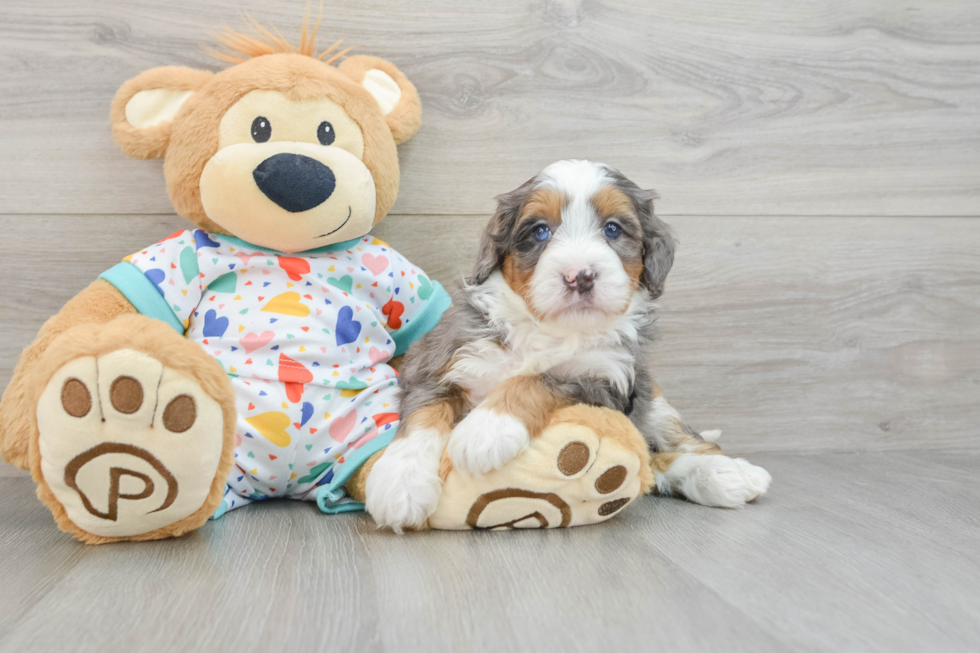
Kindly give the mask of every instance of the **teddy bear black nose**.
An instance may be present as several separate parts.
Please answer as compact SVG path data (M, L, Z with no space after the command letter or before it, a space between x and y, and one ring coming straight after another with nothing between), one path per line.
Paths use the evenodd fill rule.
M284 209L290 212L301 212L314 208L330 197L336 186L336 177L329 167L310 157L288 153L280 153L266 159L253 170L253 177L260 190L271 200Z

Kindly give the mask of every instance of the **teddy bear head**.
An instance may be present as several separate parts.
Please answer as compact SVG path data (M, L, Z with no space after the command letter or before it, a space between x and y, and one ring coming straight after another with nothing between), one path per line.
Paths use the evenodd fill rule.
M181 67L153 68L124 83L110 108L114 139L128 156L142 159L163 158L168 193L176 212L209 231L238 237L252 244L286 252L303 251L363 236L388 213L396 198L400 178L396 146L410 138L421 124L421 105L416 89L392 63L371 56L350 56L337 66L331 65L343 52L323 61L332 48L317 57L305 29L300 47L255 25L261 31L256 37L230 32L218 37L236 53L215 55L235 65L217 73Z

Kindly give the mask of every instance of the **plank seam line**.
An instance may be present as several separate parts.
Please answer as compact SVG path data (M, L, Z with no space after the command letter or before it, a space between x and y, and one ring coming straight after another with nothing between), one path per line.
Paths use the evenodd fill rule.
M973 219L980 218L980 214L957 214L953 215L935 214L909 215L875 214L824 214L764 213L752 214L720 213L716 214L706 213L667 213L657 212L657 216L664 219L685 218L800 218L819 219L823 218L872 219ZM59 217L134 217L181 217L174 213L132 212L123 212L119 213L105 212L90 213L84 212L8 212L0 211L0 217L34 217L38 216ZM490 217L491 211L483 212L417 213L391 213L386 218L411 217Z

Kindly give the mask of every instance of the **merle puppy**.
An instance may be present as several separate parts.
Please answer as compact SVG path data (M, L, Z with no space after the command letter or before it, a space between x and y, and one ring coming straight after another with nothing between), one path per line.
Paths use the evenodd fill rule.
M549 414L559 407L579 403L612 408L627 414L649 443L658 490L678 493L696 503L733 508L765 494L772 478L763 468L724 455L714 441L718 432L699 433L690 428L662 396L650 371L648 351L652 343L654 309L673 261L675 245L668 226L653 214L653 191L644 190L607 165L573 159L554 163L517 189L498 197L498 208L484 233L473 273L456 292L454 302L437 327L409 350L401 375L402 429L370 474L366 489L368 510L379 524L400 530L421 527L437 506L440 490L439 462L445 449L457 470L479 474L498 468L520 452L546 426Z

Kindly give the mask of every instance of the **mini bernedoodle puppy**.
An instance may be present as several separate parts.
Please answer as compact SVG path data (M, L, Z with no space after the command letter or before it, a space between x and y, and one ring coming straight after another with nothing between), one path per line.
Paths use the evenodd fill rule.
M653 191L644 190L607 165L571 159L554 163L519 188L498 197L498 207L483 235L478 260L439 325L409 350L401 374L401 413L408 416L401 431L376 464L367 482L367 508L379 525L397 530L421 527L436 508L440 493L439 463L445 447L456 469L479 474L498 468L520 453L547 424L549 413L560 407L579 403L612 408L626 414L649 442L658 489L708 506L737 507L766 493L772 478L763 468L725 456L712 440L717 432L699 433L690 428L662 396L648 367L656 303L673 262L675 245L668 226L653 214Z

